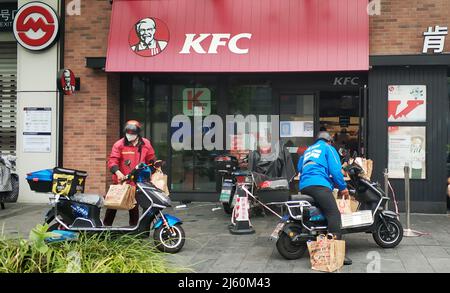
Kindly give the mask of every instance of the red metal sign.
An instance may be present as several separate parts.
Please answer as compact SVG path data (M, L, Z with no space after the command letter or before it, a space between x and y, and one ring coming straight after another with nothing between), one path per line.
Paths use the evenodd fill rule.
M40 2L31 2L22 6L18 11L15 17L13 27L14 36L19 44L27 49L36 51L45 49L54 43L58 35L59 23L57 15L55 11L51 7L44 3Z
M168 0L150 1L138 0L132 1L114 0L109 36L106 71L119 72L268 72L368 70L369 42L369 26L366 0L213 0Z
M63 69L59 71L58 76L58 89L65 95L72 95L75 91L76 85L76 81L74 73L69 69Z

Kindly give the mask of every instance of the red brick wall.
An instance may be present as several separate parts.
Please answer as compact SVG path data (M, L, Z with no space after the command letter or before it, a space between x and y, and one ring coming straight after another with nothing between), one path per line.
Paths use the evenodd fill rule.
M76 75L81 78L81 91L72 96L64 98L64 139L63 162L65 167L88 171L87 187L86 192L97 193L104 193L110 177L106 167L106 163L113 141L118 138L119 128L119 78L115 75L110 76L101 70L96 70L85 67L85 57L105 57L106 53L111 6L108 0L83 0L81 4L81 16L66 16L65 29L65 46L64 59L65 67L72 69Z
M370 55L390 55L413 54L422 54L423 44L423 34L429 27L437 25L450 27L450 0L381 0L381 15L370 16ZM450 34L446 39L445 52L450 52Z

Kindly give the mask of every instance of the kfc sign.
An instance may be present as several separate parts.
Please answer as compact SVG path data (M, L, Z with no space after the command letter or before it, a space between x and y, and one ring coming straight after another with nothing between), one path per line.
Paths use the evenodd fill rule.
M14 19L13 28L14 35L18 43L25 48L34 51L43 50L51 46L56 40L59 28L59 21L56 13L49 5L39 2L31 2L22 6L18 11Z
M186 34L185 41L182 50L178 53L183 54L187 54L191 53L191 47L197 54L217 54L218 46L223 46L228 47L229 51L235 54L247 54L249 50L248 48L242 48L238 47L238 41L242 39L251 39L252 34L248 33L243 33L232 36L229 34L217 34L203 33L198 35L196 34ZM209 39L210 41L208 49L209 50L205 50L203 43Z
M167 25L162 21L153 17L147 17L136 22L130 32L128 42L131 50L141 57L152 57L158 55L167 47L169 40L169 31ZM203 33L199 34L191 33L186 33L184 43L182 49L178 52L181 54L188 54L192 53L203 54L217 54L220 46L228 48L231 53L238 54L247 54L249 50L248 47L242 47L237 43L241 44L240 40L245 39L251 39L251 33L241 33L233 36L227 33Z
M348 72L367 71L369 67L369 17L366 9L368 0L347 0L344 9L336 9L336 1L304 0L283 0L283 5L274 5L272 1L250 0L241 1L221 0L214 1L196 0L161 0L157 1L141 0L114 0L112 3L105 72L185 72ZM350 75L330 80L330 85L341 86L354 86L362 81Z
M138 55L144 57L152 57L157 55L163 51L167 47L169 40L169 31L166 24L162 21L156 18L151 18L150 17L141 19L137 22L135 24L129 34L129 45L132 51Z
M59 75L58 82L58 89L65 95L72 95L75 91L76 85L76 81L74 73L69 69L64 69L59 71L58 77Z
M187 88L183 90L183 114L189 116L205 116L210 115L211 111L211 91L207 88Z

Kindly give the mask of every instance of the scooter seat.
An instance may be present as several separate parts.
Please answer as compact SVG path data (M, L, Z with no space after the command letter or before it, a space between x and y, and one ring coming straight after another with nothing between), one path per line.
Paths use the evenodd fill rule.
M315 202L314 198L308 195L299 193L297 194L291 195L291 201L306 201L312 204L316 203Z
M94 205L100 208L103 207L104 203L104 201L103 197L96 194L91 194L77 193L70 198L71 200L76 202L81 203L87 204Z

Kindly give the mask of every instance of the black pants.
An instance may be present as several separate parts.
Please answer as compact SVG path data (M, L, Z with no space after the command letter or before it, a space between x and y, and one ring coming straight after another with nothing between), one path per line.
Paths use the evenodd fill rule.
M137 223L139 219L139 212L138 205L136 205L133 209L129 210L129 224L130 226L134 226L138 224ZM111 209L107 209L105 213L104 224L106 226L112 226L113 222L117 212L117 210Z
M336 201L330 189L323 186L309 186L302 189L301 193L313 197L317 205L320 209L326 218L328 223L328 232L336 235L339 240L341 237L341 216L339 211L337 205Z

